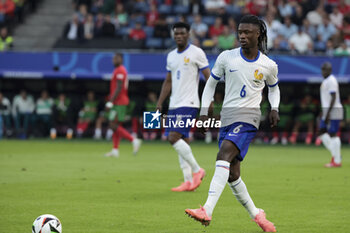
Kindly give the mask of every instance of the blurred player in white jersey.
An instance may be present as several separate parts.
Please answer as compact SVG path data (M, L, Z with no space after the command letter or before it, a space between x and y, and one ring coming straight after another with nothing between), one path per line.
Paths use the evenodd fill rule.
M269 115L271 127L276 126L279 120L278 110L280 99L280 94L277 75L278 71L277 64L265 55L267 39L265 23L257 17L252 15L246 15L241 20L238 29L238 36L241 46L240 48L224 51L218 57L205 87L202 98L202 104L200 114L200 120L204 120L208 119L208 108L215 91L215 88L219 80L223 77L225 78L225 94L224 101L221 113L221 120L222 124L220 129L219 150L217 156L215 172L210 185L207 201L204 206L197 209L187 209L185 210L188 215L206 226L210 224L214 208L220 196L224 189L226 182L230 187L235 197L245 208L248 212L251 218L266 232L276 232L274 224L267 220L263 210L256 208L247 190L246 186L240 176L240 164L243 160L247 152L250 143L256 134L259 126L261 112L260 111L260 103L262 99L262 91L265 86L265 81L269 88L268 99L272 109Z
M198 94L199 76L199 71L202 72L206 80L210 77L210 71L208 61L206 56L203 50L189 43L190 27L187 23L179 22L174 24L173 28L175 41L178 46L167 55L167 76L163 83L160 95L157 102L157 109L161 111L163 103L167 96L171 93L169 106L169 110L167 116L167 122L171 121L175 122L179 120L195 119L199 108L200 103ZM185 128L175 127L168 127L165 132L168 140L179 155L180 166L183 172L184 178L184 182L179 186L171 189L175 192L190 191L195 190L200 184L206 172L198 164L192 153L189 143L189 135L190 127Z
M322 117L319 128L320 128L319 137L324 145L331 153L332 157L331 162L325 165L325 167L341 167L341 141L337 134L339 127L340 122L343 118L343 108L340 101L339 85L336 79L332 74L332 66L330 62L325 62L321 67L322 75L324 78L320 88L320 93L322 109Z

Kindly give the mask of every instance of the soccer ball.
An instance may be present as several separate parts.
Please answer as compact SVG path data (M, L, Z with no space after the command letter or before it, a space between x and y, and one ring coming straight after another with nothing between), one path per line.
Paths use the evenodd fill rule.
M48 214L44 214L36 218L33 223L32 229L32 233L52 233L56 232L57 233L61 233L62 231L62 227L61 223L59 219L53 215Z

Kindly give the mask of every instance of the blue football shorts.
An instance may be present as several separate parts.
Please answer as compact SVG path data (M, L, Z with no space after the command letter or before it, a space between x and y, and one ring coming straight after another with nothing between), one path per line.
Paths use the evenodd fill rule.
M237 155L237 159L242 162L244 158L247 153L250 143L255 136L257 132L258 131L256 127L248 123L240 122L236 122L232 124L224 127L220 127L220 135L218 144L220 149L223 140L228 140L234 143L239 150L240 153Z
M340 124L340 120L330 120L328 124L326 124L324 120L321 120L319 127L320 129L324 129L329 133L337 133L339 129Z

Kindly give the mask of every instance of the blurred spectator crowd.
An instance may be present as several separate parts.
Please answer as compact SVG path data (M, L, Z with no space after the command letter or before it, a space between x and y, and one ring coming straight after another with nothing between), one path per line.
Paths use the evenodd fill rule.
M0 52L5 51L12 49L13 45L13 39L10 35L11 31L16 25L24 22L26 15L32 13L36 11L37 5L41 0L0 0Z
M42 91L36 100L23 89L19 94L13 97L12 101L0 92L0 137L25 139L35 137L66 137L67 139L84 137L98 139L111 139L113 132L108 127L108 113L103 104L107 101L102 97L97 97L93 91L88 91L83 100L78 102L63 93L59 93L56 98L50 97L50 93L46 90ZM262 114L260 128L255 142L276 144L280 143L284 145L302 142L308 145L314 143L321 143L316 139L321 112L319 100L310 94L307 94L299 100L293 99L283 94L279 109L280 121L277 128L271 129L268 121L269 103L264 96L261 105ZM132 134L145 140L166 139L163 130L143 130L143 111L155 111L157 100L157 93L151 90L144 99L140 101L132 98L127 110L125 126ZM345 117L341 124L341 128L338 133L343 141L350 144L350 94L343 98ZM223 96L222 92L217 92L214 97L212 117L220 120L220 112L223 101ZM204 138L207 144L218 138L218 129L210 129ZM203 139L203 136L194 127L190 133L190 139Z
M239 46L237 40L237 25L242 15L250 13L259 16L266 22L268 37L268 49L273 52L299 54L313 54L318 53L339 56L350 56L350 6L348 0L217 0L133 0L129 1L121 0L72 0L75 11L71 21L67 23L64 33L65 38L71 40L77 40L81 42L101 37L118 38L123 38L125 43L131 40L144 41L144 48L165 49L175 45L171 37L171 25L177 21L189 22L192 30L191 37L192 43L205 49L215 52Z

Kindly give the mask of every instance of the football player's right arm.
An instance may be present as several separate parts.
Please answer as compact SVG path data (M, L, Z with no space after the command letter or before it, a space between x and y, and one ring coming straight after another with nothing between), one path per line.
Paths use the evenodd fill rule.
M157 102L157 109L160 111L162 111L162 106L164 101L169 95L171 91L172 80L171 73L172 72L167 72L167 74L166 78L163 83L162 86L161 92Z
M224 57L225 51L218 56L218 57L215 63L210 76L207 81L202 95L201 105L200 116L203 116L202 118L206 118L204 116L207 116L208 114L209 107L212 101L213 101L213 97L215 92L216 86L220 79L224 74L225 68L224 70L224 65L225 61Z
M106 103L105 107L108 109L112 108L113 106L113 104L115 100L118 96L120 93L121 92L123 83L122 80L117 80L117 87L107 103Z
M216 87L216 86L219 81L219 80L213 78L213 76L210 76L206 83L202 96L202 100L200 114L199 121L205 122L208 118L208 113L211 102L212 102ZM198 129L203 133L207 132L208 130L208 128L204 127Z
M207 81L202 95L201 106L200 115L203 116L201 115L207 116L208 114L208 110L213 98L217 84L220 81L212 77L212 74Z

